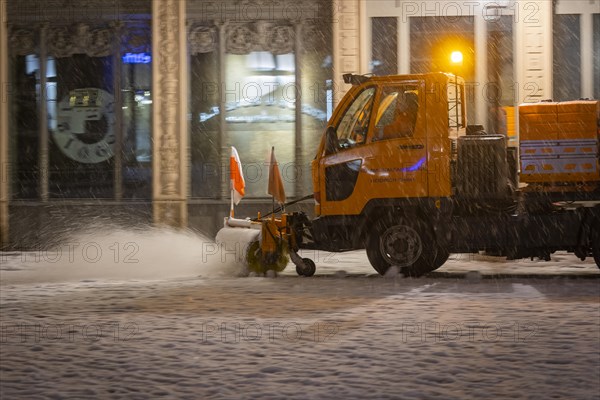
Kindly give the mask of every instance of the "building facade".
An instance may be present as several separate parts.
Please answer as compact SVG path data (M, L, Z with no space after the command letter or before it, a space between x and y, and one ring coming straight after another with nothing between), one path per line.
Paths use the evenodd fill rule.
M248 194L240 212L249 214L271 206L266 194L268 150L274 145L289 198L298 198L311 193L310 164L331 111L347 89L341 78L343 73L415 73L441 70L460 74L467 80L469 123L483 125L489 131L507 132L517 142L514 109L520 103L547 99L600 98L600 0L446 1L366 0L215 0L57 0L18 2L1 2L0 65L3 100L0 107L0 185L1 245L7 248L36 247L59 231L107 223L127 226L152 223L196 229L211 235L227 213L229 193L228 165L230 146L236 146L243 162ZM461 66L448 63L451 51L461 51L465 58Z

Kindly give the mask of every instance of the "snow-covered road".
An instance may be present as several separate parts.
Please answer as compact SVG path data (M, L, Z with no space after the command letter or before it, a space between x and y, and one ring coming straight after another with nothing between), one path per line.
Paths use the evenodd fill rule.
M156 276L156 265L142 261L126 274L93 274L94 268L71 276L65 273L72 265L41 265L23 262L23 253L4 257L0 275L0 398L104 398L143 399L160 397L200 399L233 398L361 399L365 398L442 399L522 398L527 399L600 399L600 281L594 264L579 265L565 254L550 275L534 277L496 277L486 274L498 260L463 260L445 265L446 274L418 279L384 278L372 274L359 252L319 261L322 268L314 278L297 277L291 268L277 278L239 278L214 274L214 268L201 268L192 274L186 264L188 255L173 256L170 265L156 259L165 274ZM484 277L461 278L460 271L484 270ZM572 280L567 275L579 269L581 278ZM43 268L56 268L56 276Z

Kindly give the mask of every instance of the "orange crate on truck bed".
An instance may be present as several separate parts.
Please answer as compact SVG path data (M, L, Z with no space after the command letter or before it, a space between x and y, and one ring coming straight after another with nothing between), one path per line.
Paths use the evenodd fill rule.
M600 115L600 101L580 100L567 102L524 104L519 107L520 153L521 170L520 181L527 183L567 183L600 181L598 122Z

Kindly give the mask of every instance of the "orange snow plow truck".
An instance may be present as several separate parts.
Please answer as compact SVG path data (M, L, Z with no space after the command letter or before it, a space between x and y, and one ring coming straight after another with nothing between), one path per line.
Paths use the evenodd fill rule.
M343 79L352 86L334 111L312 164L315 219L296 211L268 221L276 229L253 249L265 247L262 257L277 258L279 249L288 251L299 275L311 276L315 271L315 263L295 253L303 248L337 252L364 248L374 269L383 275L393 266L406 276L421 276L442 266L451 253L473 253L482 251L512 259L535 257L548 260L555 251L572 252L582 260L592 256L600 268L600 180L599 147L600 102L595 100L525 104L518 107L519 147L509 147L505 136L488 134L479 126L468 124L464 82L459 76L442 73L374 77L346 74Z

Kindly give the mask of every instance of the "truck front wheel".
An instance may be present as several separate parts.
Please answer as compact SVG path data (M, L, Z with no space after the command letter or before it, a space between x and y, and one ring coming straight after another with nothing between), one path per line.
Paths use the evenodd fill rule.
M417 220L411 222L404 220L391 221L386 219L376 221L374 228L368 237L366 248L368 258L372 266L379 274L383 275L393 266L398 268L399 272L406 276L417 277L428 273L440 267L446 259L438 259L438 247L435 241L433 233L426 224Z

